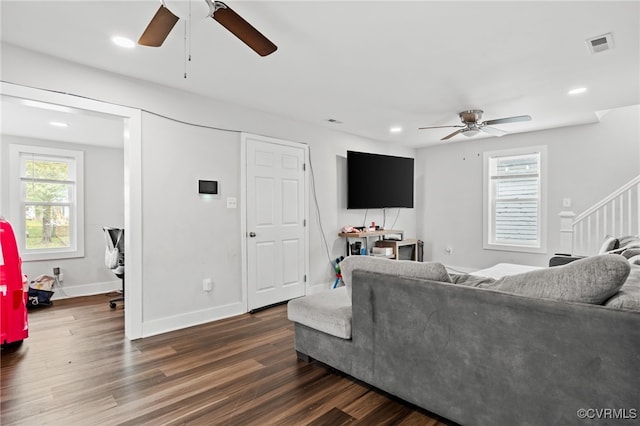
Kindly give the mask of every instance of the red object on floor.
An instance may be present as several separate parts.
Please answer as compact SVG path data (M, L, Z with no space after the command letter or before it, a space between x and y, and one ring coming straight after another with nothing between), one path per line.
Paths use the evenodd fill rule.
M23 284L23 276L21 268L21 262L14 233L10 223L0 218L0 329L0 341L2 345L21 342L28 337L28 322L26 304L26 289Z

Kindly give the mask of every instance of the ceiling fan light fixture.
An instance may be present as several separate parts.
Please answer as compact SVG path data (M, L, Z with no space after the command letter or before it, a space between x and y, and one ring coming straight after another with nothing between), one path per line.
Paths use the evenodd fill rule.
M162 0L162 4L172 13L180 19L189 20L203 20L212 16L215 9L214 2L210 0Z
M480 134L480 129L479 129L475 127L471 127L473 128L463 129L461 133L465 136L467 137L471 137L476 136L479 132Z

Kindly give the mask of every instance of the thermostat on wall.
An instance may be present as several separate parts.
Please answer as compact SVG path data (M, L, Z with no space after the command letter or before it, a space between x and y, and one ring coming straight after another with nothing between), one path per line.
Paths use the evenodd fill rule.
M199 180L198 182L199 194L218 194L218 182L216 181Z

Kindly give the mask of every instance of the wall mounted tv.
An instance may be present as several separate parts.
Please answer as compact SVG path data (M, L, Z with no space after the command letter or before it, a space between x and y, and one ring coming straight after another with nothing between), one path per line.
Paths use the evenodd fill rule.
M363 209L400 207L413 208L414 190L414 158L408 158L351 151L347 151L347 209Z

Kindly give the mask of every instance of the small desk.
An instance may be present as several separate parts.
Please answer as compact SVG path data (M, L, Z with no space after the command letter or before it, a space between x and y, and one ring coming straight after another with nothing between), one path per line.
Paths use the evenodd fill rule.
M404 231L400 230L380 230L376 231L366 231L347 233L339 233L338 236L346 239L346 253L348 257L351 254L350 249L350 245L349 238L357 238L364 239L368 250L368 238L372 237L376 237L380 240L383 237L387 235L400 235L400 238L403 239ZM400 243L403 241L388 240L388 242ZM394 251L394 257L397 256L397 247Z
M391 259L398 259L400 247L409 246L413 246L412 249L411 259L406 259L416 261L418 260L418 239L404 239L399 241L395 240L388 240L378 241L375 246L382 247L390 247L394 250Z

